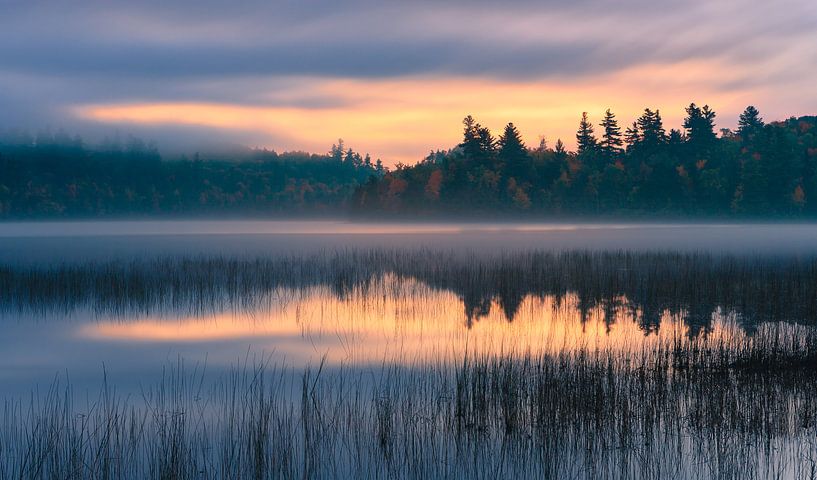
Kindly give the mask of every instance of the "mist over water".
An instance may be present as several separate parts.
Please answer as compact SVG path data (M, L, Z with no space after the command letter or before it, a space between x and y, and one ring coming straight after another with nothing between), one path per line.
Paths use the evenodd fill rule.
M715 253L782 255L808 255L817 253L817 224L787 224L585 223L404 223L325 221L153 221L79 222L0 223L0 261L6 263L81 262L163 255L197 255L260 256L285 253L302 253L349 248L432 248L451 251L484 253L538 249L642 250L657 251L697 251Z

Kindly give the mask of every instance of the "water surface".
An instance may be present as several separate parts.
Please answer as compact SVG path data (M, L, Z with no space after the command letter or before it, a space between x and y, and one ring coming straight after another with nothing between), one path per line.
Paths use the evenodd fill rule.
M817 460L817 330L817 227L806 225L626 224L388 224L329 222L85 222L0 224L0 395L6 406L0 422L0 476L39 477L306 478L805 478Z
M163 366L182 358L190 364L204 365L215 374L251 355L302 366L327 358L331 363L363 367L394 361L410 362L442 356L453 359L467 351L491 353L514 352L550 353L581 344L617 348L684 335L697 335L700 330L732 329L741 316L708 303L685 307L697 316L692 326L681 310L633 302L625 295L609 299L582 299L570 291L552 292L522 284L473 286L454 278L441 283L433 279L385 275L376 288L343 292L325 282L245 294L247 305L221 304L210 297L197 299L203 304L214 301L213 308L181 312L167 305L115 307L127 293L92 306L73 307L67 299L49 298L41 312L9 310L2 314L4 334L0 340L0 373L4 393L18 393L45 386L57 376L68 376L77 386L95 387L103 374L128 390L156 378ZM817 225L630 224L532 224L426 223L406 224L315 221L252 222L244 221L149 221L139 222L0 223L0 261L10 267L46 269L69 265L100 265L120 261L149 262L158 258L271 258L372 249L445 252L465 260L534 250L547 252L580 249L603 251L669 251L810 258L817 250Z
M335 221L124 221L120 222L52 222L0 223L0 262L69 262L158 255L205 255L254 256L293 252L298 253L350 247L432 248L481 252L510 251L532 249L662 250L804 255L817 253L817 224L760 224L550 223L360 223Z

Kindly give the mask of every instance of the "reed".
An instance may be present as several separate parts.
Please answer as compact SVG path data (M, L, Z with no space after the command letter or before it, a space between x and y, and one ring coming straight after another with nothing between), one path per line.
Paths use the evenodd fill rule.
M817 431L817 375L810 369L763 371L736 369L674 369L676 351L650 350L626 359L610 352L582 351L539 357L464 356L460 362L387 363L371 368L314 366L301 370L268 363L239 366L216 382L207 382L181 365L168 368L161 382L146 391L141 398L124 398L105 384L93 401L79 405L70 389L56 385L45 395L26 402L7 402L0 430L0 475L8 479L86 478L492 478L514 476L520 478L771 478L812 478L817 449L813 439Z

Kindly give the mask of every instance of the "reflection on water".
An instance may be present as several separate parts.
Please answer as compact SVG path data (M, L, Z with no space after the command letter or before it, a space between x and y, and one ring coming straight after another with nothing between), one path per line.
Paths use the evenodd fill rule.
M120 397L104 388L95 404L77 406L52 391L34 407L33 428L19 430L24 404L12 404L11 416L0 422L0 437L15 438L0 445L10 472L24 471L31 451L45 472L111 472L114 478L138 479L155 470L170 470L163 478L608 478L612 479L805 478L816 455L817 385L812 370L817 337L809 327L764 323L747 333L735 312L713 311L707 328L692 332L683 313L664 310L657 325L645 329L640 309L623 295L589 307L576 293L549 295L520 294L510 308L507 296L481 294L477 310L464 294L437 288L413 278L390 274L365 286L276 288L243 308L191 316L172 310L124 315L70 313L69 318L21 322L4 341L81 352L86 356L68 364L75 385L77 374L106 362ZM198 355L221 371L213 382L174 371L156 378L157 366L176 356L194 360ZM271 370L246 362L237 370L228 370L249 348L270 353ZM123 369L128 369L140 388L123 390ZM80 438L79 454L63 445ZM5 363L17 353L1 349L0 358ZM52 431L48 442L39 442L39 431ZM44 370L67 365L64 357ZM766 368L758 374L741 362ZM808 370L790 360L810 361ZM84 466L71 467L79 456ZM61 445L53 454L49 442Z
M273 351L303 365L325 356L332 363L365 364L392 361L412 363L443 358L458 359L467 352L474 354L540 355L580 349L620 351L643 347L650 342L670 343L690 334L689 328L679 316L664 312L659 328L645 332L638 320L639 314L622 297L614 309L597 307L588 312L580 311L575 294L563 298L527 296L518 300L511 315L500 297L481 302L479 315L475 315L473 307L451 292L435 290L417 281L387 280L389 294L353 292L341 299L326 287L314 287L303 292L277 291L262 310L180 318L140 317L93 321L79 326L79 336L99 342L165 343L198 343L212 353L214 349L250 343L268 351ZM745 333L730 316L713 313L715 318L708 336L712 338Z
M179 355L219 371L247 354L267 354L298 367L326 360L332 365L369 366L383 363L456 362L466 354L494 356L555 355L576 350L623 352L676 349L684 342L740 344L775 319L814 324L814 301L791 302L815 292L814 263L719 260L696 256L567 254L558 256L535 254L468 261L456 256L372 251L313 257L247 261L196 259L120 265L113 264L55 270L0 270L0 306L5 312L6 333L0 341L0 375L10 384L29 389L33 378L46 383L55 372L67 369L73 378L95 383L102 365L113 375L137 384L154 376L160 364ZM788 338L800 327L782 325Z
M10 471L12 478L610 478L808 478L817 457L817 263L813 257L731 257L673 253L508 251L477 255L470 251L348 249L316 254L251 258L185 256L144 261L36 266L0 265L0 380L7 406L0 423L0 477ZM50 384L56 371L67 377L73 389L27 394ZM191 366L200 374L186 376L183 368L165 370L168 362Z

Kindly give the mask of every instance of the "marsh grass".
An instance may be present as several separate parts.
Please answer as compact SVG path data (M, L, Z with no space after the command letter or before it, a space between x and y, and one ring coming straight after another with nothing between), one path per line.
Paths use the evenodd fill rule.
M676 349L653 349L624 357L619 353L585 350L550 356L464 356L458 363L388 363L366 367L316 365L302 370L268 362L242 365L212 383L179 364L167 369L161 382L134 398L119 396L108 384L82 405L70 389L56 386L43 396L32 396L28 403L7 401L0 431L0 475L8 479L83 478L493 478L514 476L524 478L814 478L817 395L817 377L812 369L757 371L717 364L718 368L679 369ZM704 344L695 346L704 358L718 358L724 345Z

